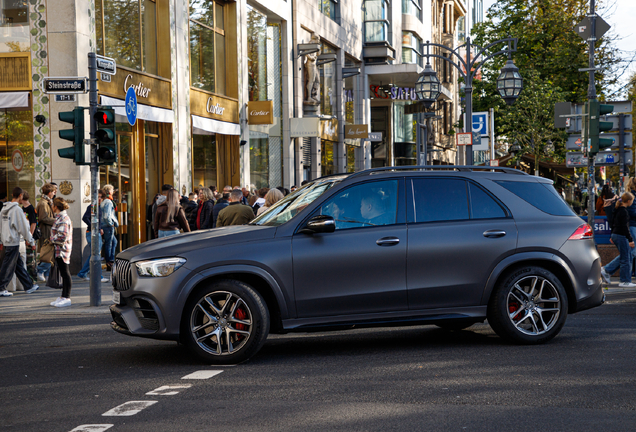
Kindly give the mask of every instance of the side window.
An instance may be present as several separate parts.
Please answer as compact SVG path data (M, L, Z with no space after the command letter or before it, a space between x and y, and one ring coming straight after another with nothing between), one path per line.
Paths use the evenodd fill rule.
M427 222L457 220L465 220L469 219L468 195L466 181L461 179L447 178L428 178L424 179L412 179L414 207L415 211L414 218L415 222Z
M491 196L478 186L469 182L468 182L470 193L470 202L472 214L472 219L480 219L503 218L507 217L507 213Z
M340 192L319 208L316 214L332 216L336 222L336 230L396 224L397 218L398 188L398 180L370 182L351 187Z

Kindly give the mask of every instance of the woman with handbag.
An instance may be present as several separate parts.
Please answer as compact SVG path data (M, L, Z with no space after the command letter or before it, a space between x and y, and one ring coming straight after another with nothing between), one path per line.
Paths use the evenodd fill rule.
M54 249L49 239L51 228L55 222L55 218L53 214L53 198L56 192L56 186L50 183L46 183L41 187L42 196L36 207L36 211L38 219L38 227L41 232L41 236L39 242L40 263L37 267L37 281L46 281L46 277L50 271L54 258Z
M51 229L50 242L54 245L55 251L55 260L54 264L59 270L62 280L62 292L60 297L51 303L52 306L59 307L66 307L71 305L70 295L72 283L69 267L72 248L72 223L66 211L69 207L66 201L61 198L56 198L53 203L53 211L56 217L55 222ZM52 270L51 275L53 276L56 272Z

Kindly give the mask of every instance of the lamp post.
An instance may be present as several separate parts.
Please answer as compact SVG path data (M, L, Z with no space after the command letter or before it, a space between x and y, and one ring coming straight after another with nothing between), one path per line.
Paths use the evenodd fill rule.
M425 56L427 60L427 67L430 66L428 62L430 57L439 58L453 65L464 79L466 96L465 105L466 117L464 127L464 132L472 133L472 102L473 80L477 72L486 61L498 55L507 54L508 59L497 80L497 89L508 105L513 104L523 88L523 80L510 55L517 50L517 38L507 38L496 41L484 47L480 47L471 43L470 36L465 44L453 49L444 45L426 42L427 52ZM473 165L473 156L472 145L467 145L466 150L466 165ZM451 55L447 57L436 54L429 54L431 45L446 51ZM492 53L488 52L492 47L507 42L507 47ZM466 50L466 55L463 59L458 50L464 46ZM472 47L478 47L479 51L474 57L472 53ZM425 68L417 82L421 79L426 72ZM458 61L452 61L453 57Z
M514 158L516 158L517 154L521 152L522 150L521 146L519 145L517 141L515 141L513 145L510 147L509 152L513 157ZM515 160L515 168L519 166L519 161L517 160Z

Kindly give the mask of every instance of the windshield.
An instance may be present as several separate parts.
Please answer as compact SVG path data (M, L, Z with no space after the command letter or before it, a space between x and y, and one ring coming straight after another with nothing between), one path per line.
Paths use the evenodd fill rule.
M278 226L290 220L315 200L329 189L338 183L341 179L336 181L332 178L328 181L320 181L306 185L306 186L288 195L251 222L251 224L269 226Z

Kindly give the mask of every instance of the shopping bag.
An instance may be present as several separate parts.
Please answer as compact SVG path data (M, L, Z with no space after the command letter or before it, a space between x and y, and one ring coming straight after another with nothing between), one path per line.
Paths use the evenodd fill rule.
M47 280L46 285L48 287L56 289L60 289L63 287L63 283L60 270L58 266L54 263L51 269L49 276Z

